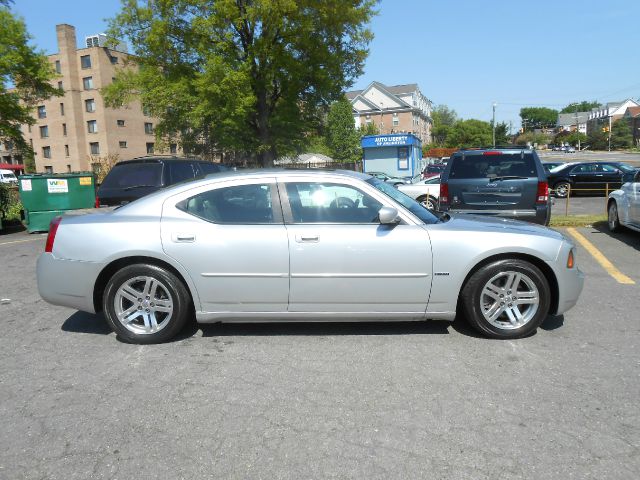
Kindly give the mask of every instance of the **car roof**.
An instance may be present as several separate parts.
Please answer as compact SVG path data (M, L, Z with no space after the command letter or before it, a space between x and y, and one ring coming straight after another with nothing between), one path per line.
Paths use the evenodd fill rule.
M129 160L125 160L117 162L114 166L126 165L128 164L151 163L168 163L190 161L201 162L214 163L209 161L194 158L180 157L176 157L172 156L168 157L156 156L151 156L147 157L140 157Z

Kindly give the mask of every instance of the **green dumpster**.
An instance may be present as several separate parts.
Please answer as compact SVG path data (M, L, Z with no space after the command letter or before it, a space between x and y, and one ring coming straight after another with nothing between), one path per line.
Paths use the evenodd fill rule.
M76 209L91 208L95 206L95 184L93 172L82 172L78 173L58 174L32 174L18 176L20 197L24 208L25 216L25 224L29 232L39 232L48 231L50 221L55 217L63 214L67 211Z

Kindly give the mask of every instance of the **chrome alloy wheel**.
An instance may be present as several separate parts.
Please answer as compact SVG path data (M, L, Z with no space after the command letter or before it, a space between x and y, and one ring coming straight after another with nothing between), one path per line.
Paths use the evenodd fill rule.
M616 231L619 225L619 221L616 202L612 201L608 209L608 226L611 231Z
M519 328L528 323L535 315L538 310L540 301L538 289L532 279L522 272L514 271L506 271L494 276L484 285L480 298L480 305L482 314L487 321L496 328L508 330Z
M145 276L138 276L128 280L119 287L114 298L114 308L118 319L125 328L135 334L153 334L163 329L169 322L173 313L173 306L174 302L166 286L156 278Z
M435 205L431 197L428 197L419 202L421 205L426 208L430 210L435 210Z

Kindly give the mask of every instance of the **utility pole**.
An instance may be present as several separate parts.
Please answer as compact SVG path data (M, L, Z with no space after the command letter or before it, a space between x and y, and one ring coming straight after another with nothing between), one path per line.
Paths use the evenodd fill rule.
M496 104L494 101L493 105L493 109L492 126L492 133L493 147L494 149L496 145L495 128L496 128L495 121L495 116Z
M579 152L581 148L580 143L580 134L578 116L578 105L576 102L575 107L575 114L576 130L578 141L578 150Z
M608 137L608 150L610 153L611 149L611 134L612 122L612 118L610 114L610 112L608 112L609 116L609 120Z

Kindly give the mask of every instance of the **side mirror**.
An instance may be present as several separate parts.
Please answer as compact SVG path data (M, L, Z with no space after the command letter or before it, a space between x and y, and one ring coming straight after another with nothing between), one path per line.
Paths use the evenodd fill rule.
M381 224L396 224L400 222L399 214L397 209L390 207L383 207L378 211L379 220Z

